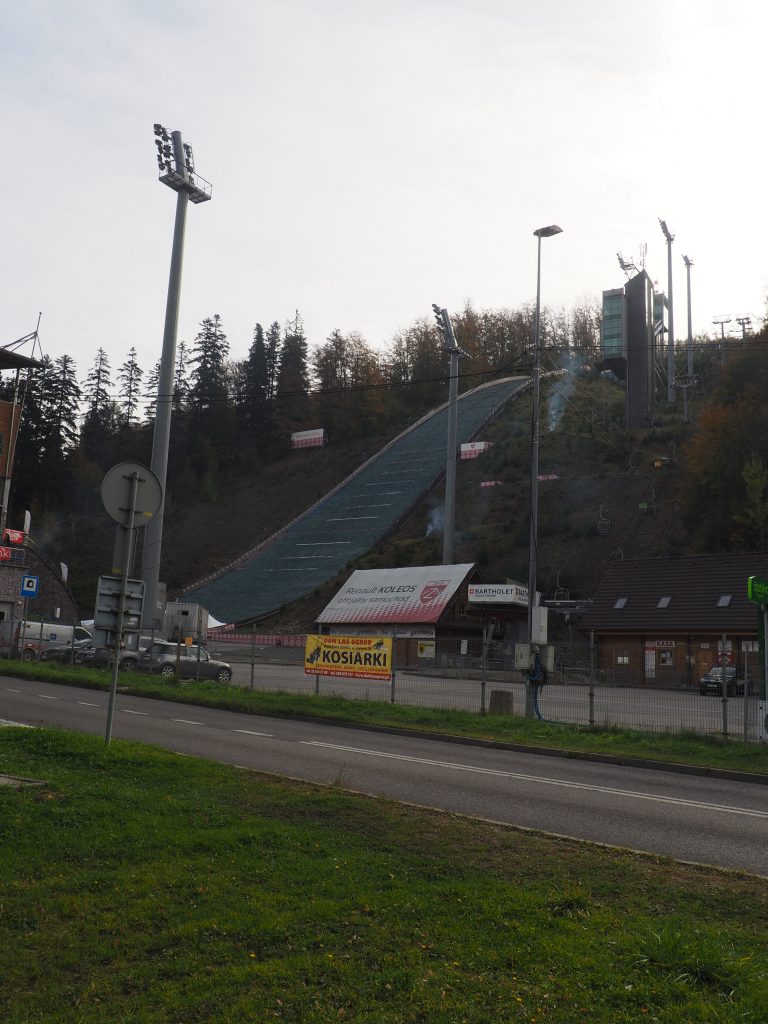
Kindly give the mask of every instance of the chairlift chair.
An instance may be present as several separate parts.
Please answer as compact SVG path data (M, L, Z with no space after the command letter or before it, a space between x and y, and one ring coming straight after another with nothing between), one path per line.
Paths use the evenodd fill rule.
M599 511L599 516L597 524L597 528L599 533L607 534L610 530L611 526L611 520L603 514L603 506L601 503Z

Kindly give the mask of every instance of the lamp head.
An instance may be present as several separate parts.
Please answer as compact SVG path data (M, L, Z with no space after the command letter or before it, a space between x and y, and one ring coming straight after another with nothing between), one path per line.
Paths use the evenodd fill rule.
M546 226L538 229L533 232L534 236L541 238L551 237L552 236L562 232L563 229L557 225L552 225Z

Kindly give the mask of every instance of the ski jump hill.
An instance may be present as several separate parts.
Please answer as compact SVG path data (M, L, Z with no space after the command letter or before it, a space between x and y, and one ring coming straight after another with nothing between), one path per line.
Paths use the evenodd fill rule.
M222 623L246 623L260 619L322 586L400 526L445 475L448 407L446 403L409 427L299 517L229 565L186 589L181 599L199 603ZM481 429L501 411L505 404L530 386L529 377L513 377L486 383L463 394L457 401L457 445L472 441Z

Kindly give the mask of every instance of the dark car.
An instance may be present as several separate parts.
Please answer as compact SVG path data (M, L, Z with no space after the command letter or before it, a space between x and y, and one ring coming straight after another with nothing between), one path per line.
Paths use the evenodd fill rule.
M213 679L219 682L229 682L232 678L231 666L227 663L213 659L202 646L177 644L169 642L156 640L151 647L142 653L139 662L140 671L155 672L167 677L176 676L178 667L178 675L183 678Z
M718 696L722 695L723 684L722 667L716 666L700 677L699 688L701 695L712 694ZM725 673L726 691L727 696L744 695L744 678L737 678L737 671L735 667L726 667ZM748 679L748 692L752 692L751 679Z
M59 645L52 645L41 651L40 660L64 664L79 664L90 665L93 660L94 649L92 639L82 639L74 641L74 655L72 642Z

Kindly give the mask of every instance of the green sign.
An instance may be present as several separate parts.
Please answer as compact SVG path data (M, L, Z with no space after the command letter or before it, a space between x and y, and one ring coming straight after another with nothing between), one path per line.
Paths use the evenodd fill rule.
M757 604L764 604L768 603L768 579L756 576L748 577L747 586L747 596L750 601Z

